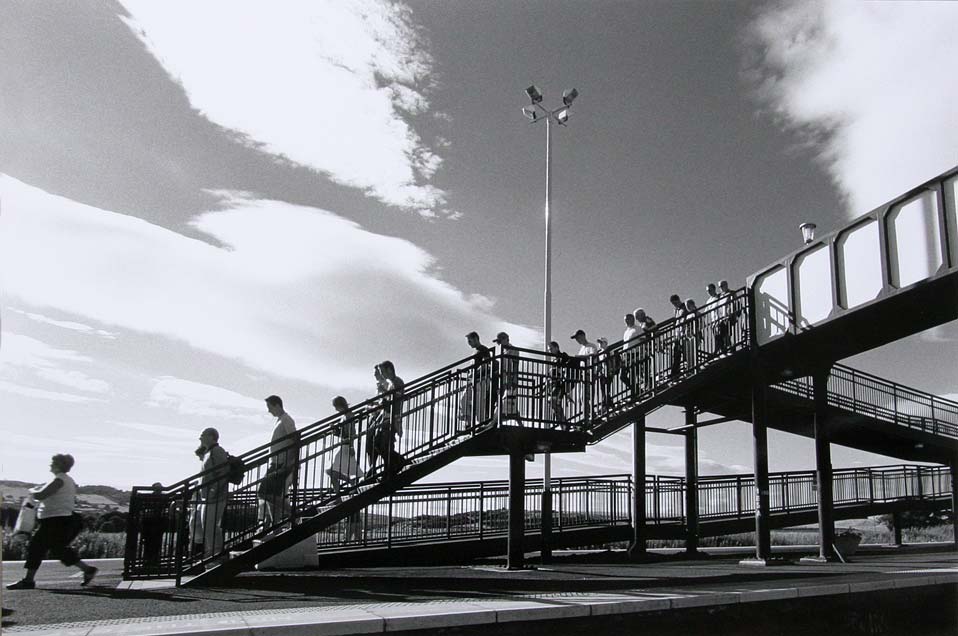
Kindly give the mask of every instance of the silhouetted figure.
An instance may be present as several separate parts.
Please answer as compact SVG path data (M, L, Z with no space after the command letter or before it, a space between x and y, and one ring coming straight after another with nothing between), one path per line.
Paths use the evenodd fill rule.
M283 522L289 515L290 510L286 495L294 479L298 454L295 422L291 416L285 412L282 399L275 394L265 398L268 412L276 418L269 449L270 453L266 474L260 484L258 491L260 499L260 519L267 528Z
M669 376L672 381L676 380L681 374L685 350L683 334L684 336L683 326L681 321L688 312L685 305L678 294L672 294L669 299L674 309L674 317L671 348L671 363Z

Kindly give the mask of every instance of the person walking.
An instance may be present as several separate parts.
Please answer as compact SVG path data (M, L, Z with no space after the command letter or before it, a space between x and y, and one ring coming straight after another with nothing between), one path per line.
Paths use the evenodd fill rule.
M336 396L331 403L333 407L340 415L340 419L332 426L332 435L339 440L330 468L325 472L329 476L335 498L334 503L340 503L340 498L342 486L352 484L360 472L356 452L353 445L356 434L356 415L350 412L348 401L342 396Z
M459 401L458 416L459 421L464 422L467 429L477 423L481 424L486 420L491 410L490 397L491 369L491 349L480 342L480 338L477 332L473 331L465 335L469 346L475 350L472 360L472 366L467 370L469 379L466 387Z
M549 404L555 421L560 424L564 424L568 422L564 407L564 402L567 397L569 362L569 356L561 351L559 344L553 340L549 344L549 353L555 356L552 362L548 377L543 386L545 393L548 397Z
M624 315L624 320L626 327L623 333L622 359L620 369L620 379L628 390L631 399L636 398L638 380L637 357L637 339L640 333L633 313L629 312Z
M210 558L220 553L224 546L224 538L222 526L222 520L227 506L229 491L227 459L229 454L219 445L219 432L212 427L202 430L200 437L200 448L204 450L203 457L203 474L200 484L197 512L202 530L202 553L204 558Z
M598 337L597 342L599 349L597 355L597 362L596 367L598 375L598 387L600 395L600 403L602 412L607 412L612 410L613 405L612 392L612 383L613 379L618 373L620 365L618 355L614 352L610 352L607 338L603 337Z
M708 283L706 289L708 297L703 308L706 310L701 317L701 329L711 334L714 341L712 355L718 356L724 348L719 309L721 298L719 294L715 283Z
M505 421L512 420L517 422L521 425L522 421L518 405L519 371L519 361L514 349L510 342L510 338L507 332L499 332L493 342L499 346L500 359L496 382L501 405L500 423ZM495 417L497 407L493 409ZM493 421L497 420L493 416Z
M579 351L575 356L579 366L576 380L581 386L581 402L583 413L588 414L594 401L594 388L591 381L591 374L595 360L593 358L599 349L598 345L588 340L584 330L578 329L570 337L580 345Z
M30 538L24 567L26 572L23 578L6 586L7 590L25 590L36 589L35 576L45 557L49 551L59 558L62 564L79 568L83 575L81 586L89 586L99 569L82 561L70 544L78 535L82 528L82 520L75 514L77 485L68 474L74 464L74 458L68 454L52 455L49 469L55 478L45 484L31 488L29 492L38 503L37 510L38 525Z
M700 349L700 344L703 339L702 330L702 320L694 299L690 298L685 300L686 311L686 315L681 319L685 326L683 332L683 336L685 343L685 358L690 369L697 367L698 363L698 353Z
M645 309L640 307L634 311L635 328L640 339L633 347L639 351L633 351L633 357L637 359L637 372L633 374L641 392L644 392L652 387L655 370L655 357L656 341L650 337L642 338L657 325L647 313Z
M671 361L669 377L670 381L676 381L681 374L684 355L685 351L684 340L684 327L682 320L688 312L684 303L678 294L672 294L669 299L670 303L673 307L674 311L671 340Z
M387 478L394 476L407 464L406 458L395 449L398 440L402 439L404 433L402 417L405 383L402 378L397 375L393 363L388 359L379 364L386 383L386 392L385 425L381 432L382 437L380 451L385 461Z
M285 411L282 399L276 395L270 395L265 400L268 412L276 418L269 448L269 460L266 473L259 486L258 493L260 500L260 521L268 528L284 522L290 511L286 494L294 479L298 454L296 430L294 419Z

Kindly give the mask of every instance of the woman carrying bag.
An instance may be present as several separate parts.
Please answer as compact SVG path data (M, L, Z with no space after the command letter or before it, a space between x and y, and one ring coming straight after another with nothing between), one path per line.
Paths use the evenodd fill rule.
M37 510L38 527L31 536L25 563L26 575L21 580L6 586L8 590L27 590L35 588L35 575L48 551L57 556L64 565L78 567L83 573L82 587L88 585L94 578L98 570L80 560L75 550L69 545L78 535L82 527L82 521L75 512L77 485L68 474L74 464L74 458L68 454L58 454L53 456L49 467L55 478L46 484L29 489L32 495L39 503Z

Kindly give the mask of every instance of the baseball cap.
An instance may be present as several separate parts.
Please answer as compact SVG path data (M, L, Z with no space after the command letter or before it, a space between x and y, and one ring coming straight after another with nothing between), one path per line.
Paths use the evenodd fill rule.
M499 343L503 340L508 340L509 338L508 334L505 332L499 332L493 340L493 342L498 343Z
M569 338L574 339L580 336L585 337L586 334L585 334L584 330L580 329L579 329Z

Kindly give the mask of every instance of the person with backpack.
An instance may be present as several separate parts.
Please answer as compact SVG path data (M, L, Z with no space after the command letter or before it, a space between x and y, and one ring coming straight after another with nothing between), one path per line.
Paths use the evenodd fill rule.
M35 590L35 575L48 551L53 552L65 566L75 566L83 572L82 586L87 586L97 574L98 569L82 561L70 544L79 534L82 527L80 516L75 513L77 486L74 480L67 474L74 465L74 458L68 454L53 455L49 468L55 479L42 486L29 489L32 497L39 502L37 509L38 526L31 536L24 565L27 574L18 581L5 586L9 590Z
M202 530L203 558L210 558L223 550L224 540L222 521L228 503L230 470L228 453L219 445L219 432L214 428L205 428L200 435L200 446L197 450L197 455L202 449L203 473L200 485L197 512Z

